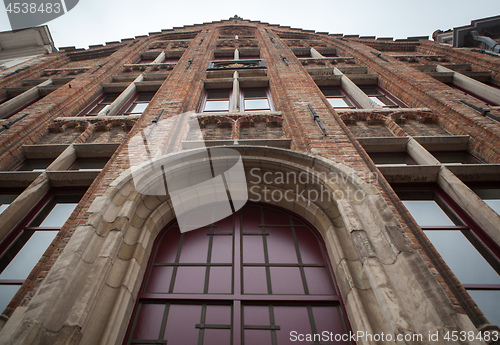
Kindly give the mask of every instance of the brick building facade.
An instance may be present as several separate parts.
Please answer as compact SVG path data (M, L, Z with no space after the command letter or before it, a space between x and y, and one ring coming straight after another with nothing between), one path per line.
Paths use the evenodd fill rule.
M187 344L286 344L308 334L349 334L363 331L376 337L357 337L357 344L394 343L431 344L430 335L438 334L440 344L456 344L450 333L482 335L465 338L462 343L492 343L500 321L500 205L500 56L441 44L419 37L403 40L327 34L235 18L224 21L181 27L83 49L64 48L0 72L0 132L1 241L0 306L2 310L1 344ZM215 167L218 163L215 148L232 148L242 160L248 188L248 203L239 210L231 193L235 215L181 235L175 222L173 192L157 192L166 175L182 175L187 187L200 181L196 171L203 153L208 151ZM161 154L144 157L145 163L166 167L158 177L151 170L144 175L145 190L138 187L131 157L151 150ZM217 201L210 191L198 190L193 198ZM145 152L133 144L135 138L148 143ZM320 343L337 343L332 337Z

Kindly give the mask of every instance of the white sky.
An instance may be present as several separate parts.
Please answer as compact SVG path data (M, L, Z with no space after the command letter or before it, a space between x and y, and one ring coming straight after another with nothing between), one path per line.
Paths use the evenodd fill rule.
M436 29L446 30L451 28L470 24L471 20L500 15L500 0L340 0L248 0L244 1L230 0L95 0L80 0L77 6L67 14L48 22L56 47L75 46L79 48L86 48L90 45L120 40L176 27L226 19L236 14L245 19L255 20L292 27L332 33L355 34L366 36L405 38L411 36L431 36ZM11 30L5 9L0 6L0 31Z

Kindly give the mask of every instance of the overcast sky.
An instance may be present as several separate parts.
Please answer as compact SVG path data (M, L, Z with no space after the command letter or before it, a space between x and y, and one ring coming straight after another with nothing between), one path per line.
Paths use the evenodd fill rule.
M56 47L75 46L79 48L86 48L90 45L120 40L176 27L226 19L236 14L242 18L299 28L331 33L356 34L367 36L405 38L411 36L431 36L436 29L445 30L469 24L471 20L500 15L500 0L377 0L252 0L248 1L224 0L80 0L77 6L66 14L48 23ZM0 10L0 31L12 30L3 6Z

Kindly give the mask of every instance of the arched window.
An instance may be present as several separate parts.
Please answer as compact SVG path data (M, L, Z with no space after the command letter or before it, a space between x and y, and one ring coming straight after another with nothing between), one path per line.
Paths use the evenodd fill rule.
M323 243L312 227L296 217L274 208L260 205L248 204L235 214L208 227L181 234L176 223L169 226L158 236L127 336L125 344L256 344L263 345L288 344L295 340L311 338L306 344L349 344L334 339L347 332L339 296L331 272Z

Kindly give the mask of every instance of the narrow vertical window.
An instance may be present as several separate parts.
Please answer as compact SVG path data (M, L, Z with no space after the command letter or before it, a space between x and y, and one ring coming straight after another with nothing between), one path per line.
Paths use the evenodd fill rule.
M205 98L202 103L201 112L228 112L230 109L230 97L233 91L225 89L220 89L218 90L207 90L206 93Z
M259 89L241 89L241 96L243 100L242 105L242 111L271 110L271 104L269 92L268 88L261 88L263 89L257 88Z

